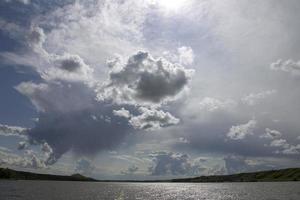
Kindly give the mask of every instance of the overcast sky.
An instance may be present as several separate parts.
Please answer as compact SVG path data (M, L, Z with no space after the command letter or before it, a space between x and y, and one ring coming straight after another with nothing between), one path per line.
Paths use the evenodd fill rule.
M158 179L217 174L225 174L292 167L300 167L300 33L300 2L296 0L268 0L255 2L247 0L31 0L0 0L0 166L38 172L64 174L80 173L101 179Z

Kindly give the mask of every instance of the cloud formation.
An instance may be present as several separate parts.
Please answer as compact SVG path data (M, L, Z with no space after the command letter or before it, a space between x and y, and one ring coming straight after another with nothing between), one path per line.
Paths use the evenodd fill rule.
M155 59L147 52L140 51L132 56L124 63L119 60L112 60L109 64L112 68L109 75L109 79L104 90L104 92L99 94L99 99L110 98L114 100L115 102L120 104L125 103L130 103L135 105L160 104L176 97L186 86L191 77L193 70L186 69L182 66L177 64L173 64L163 59L164 58Z
M255 129L257 124L256 120L251 120L247 122L248 123L238 125L236 126L232 126L227 134L227 137L233 140L239 140L243 139L247 136L250 135L252 135L254 130Z
M257 93L252 93L246 96L245 96L241 99L243 103L244 103L248 105L253 106L259 103L260 102L264 99L276 93L278 91L274 90L268 90L266 91L265 91Z
M263 135L259 136L262 138L266 138L271 140L269 144L266 146L269 146L275 148L276 148L274 152L275 154L288 155L295 155L300 154L300 144L290 144L287 140L282 138L283 136L284 135L280 132L276 130L272 130L268 128L267 127L265 131L266 131Z
M3 0L8 3L13 2L17 2L22 3L26 5L26 4L30 4L31 0Z
M280 138L282 136L281 132L277 131L279 130L274 130L267 128L265 129L265 133L259 137L265 138L272 139Z
M37 155L31 150L26 150L25 154L22 156L17 155L9 152L6 152L0 151L0 165L4 165L21 167L26 168L32 168L36 169L41 168L45 168L46 166L44 162L44 161L37 157Z
M194 164L190 158L187 154L176 153L170 152L158 152L152 154L154 165L149 168L150 173L154 176L167 175L196 175L200 173L201 168L198 164Z
M187 84L194 70L189 70L178 64L173 64L161 58L155 59L147 52L138 52L134 54L124 63L117 59L107 63L111 69L108 80L103 84L95 78L94 67L86 64L83 58L78 55L66 52L62 54L50 53L44 47L48 38L43 29L38 26L32 26L28 39L29 46L42 63L35 66L35 70L39 73L42 80L40 83L24 82L15 87L20 93L28 97L39 113L39 118L34 128L28 130L29 144L41 144L45 157L45 165L54 164L64 153L71 151L80 155L86 155L95 154L103 150L110 150L118 146L125 137L136 130L156 130L160 128L178 124L179 120L167 112L160 110L161 105L177 98L178 94L187 87ZM25 145L21 143L19 149L24 149ZM124 108L131 107L131 111ZM120 110L120 105L124 106Z
M21 127L15 126L11 126L3 124L0 124L0 136L14 136L24 138L26 138L26 133L28 129Z
M299 134L299 123L298 100L300 96L298 75L288 79L284 75L299 74L299 63L297 59L299 47L298 8L300 4L296 1L288 2L267 0L262 3L234 0L225 3L217 0L199 2L190 1L177 12L164 13L165 9L149 6L149 2L138 0L53 1L49 3L42 1L34 1L30 4L22 5L20 0L7 0L0 3L2 12L0 21L1 37L1 60L3 64L20 68L25 74L7 76L7 87L12 82L19 85L15 88L31 101L39 116L28 116L24 123L32 124L31 117L38 118L33 129L27 130L29 139L19 143L21 153L31 149L30 144L38 146L42 151L37 154L45 165L55 163L66 151L81 156L94 157L98 152L117 151L119 146L124 151L134 151L131 148L179 152L183 150L188 156L190 152L222 155L233 154L245 156L270 156L274 158L289 158L281 162L289 166L299 153L299 140L294 140ZM291 57L297 60L282 61L272 64L272 74L268 64L280 57ZM224 172L223 166L215 162L211 172ZM4 89L2 101L12 107L6 98L11 98ZM36 73L38 77L29 77L24 65L30 67L29 74ZM18 102L31 110L23 97ZM1 80L6 80L6 72L1 70ZM115 165L109 160L102 165L106 166ZM108 156L100 154L96 157L105 160ZM244 158L245 162L240 161L240 165L247 165L249 160ZM260 126L254 129L255 124L248 119L253 119ZM17 113L9 112L12 117L19 117ZM125 169L115 166L117 173ZM196 69L191 82L192 70L187 68ZM7 140L19 140L19 138L3 138ZM136 164L142 173L144 167ZM107 59L117 57L111 60L106 64ZM151 134L152 130L160 134ZM184 97L175 102L179 97Z
M211 112L219 110L224 110L229 109L235 106L236 102L233 102L235 101L229 99L224 101L214 98L208 97L206 97L199 102L199 106L201 111L204 110Z
M294 75L300 75L300 63L299 61L287 60L285 61L281 60L275 61L277 62L272 63L270 67L272 70L285 72L290 73Z
M195 55L194 54L194 53L191 47L188 47L185 46L178 48L179 62L180 64L185 65L189 65L193 64Z
M129 121L129 122L134 128L146 130L156 130L160 128L178 124L180 120L172 116L169 112L165 112L161 110L149 109L145 107L140 107L138 111L142 114L132 117Z
M50 57L51 61L53 64L53 66L46 70L42 75L43 78L47 80L55 79L59 80L76 81L85 81L87 82L92 80L93 69L91 67L84 63L83 59L80 56L76 55L69 54L65 54L61 56L59 56L55 55Z
M129 111L125 109L124 108L123 106L120 110L113 110L113 114L116 116L127 118L131 118L131 115Z

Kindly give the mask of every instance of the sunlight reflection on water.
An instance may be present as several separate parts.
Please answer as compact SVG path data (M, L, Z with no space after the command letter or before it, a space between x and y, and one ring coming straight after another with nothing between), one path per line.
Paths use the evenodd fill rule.
M84 200L113 199L120 200L127 199L131 200L136 199L144 199L185 200L189 199L210 200L253 200L257 199L262 200L300 200L300 182L266 183L95 183L73 182L36 181L0 181L0 200L38 200L42 199L49 200Z

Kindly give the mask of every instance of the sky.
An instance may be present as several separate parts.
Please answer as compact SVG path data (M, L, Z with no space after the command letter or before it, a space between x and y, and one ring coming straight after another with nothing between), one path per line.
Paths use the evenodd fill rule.
M0 0L0 166L35 172L62 174L79 173L100 179L124 180L129 179L146 180L227 174L294 167L300 167L300 86L300 21L300 2L296 0L268 0L262 1L236 0L48 0Z

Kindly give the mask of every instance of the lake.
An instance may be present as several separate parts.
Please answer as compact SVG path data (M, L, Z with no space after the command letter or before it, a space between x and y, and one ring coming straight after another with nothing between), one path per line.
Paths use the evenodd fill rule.
M126 199L132 200L137 199L158 200L156 199L171 200L184 200L188 199L211 200L296 200L300 200L300 182L280 182L264 183L260 182L252 183L104 183L82 182L67 182L45 181L0 181L0 200L103 200L115 199L119 200Z

